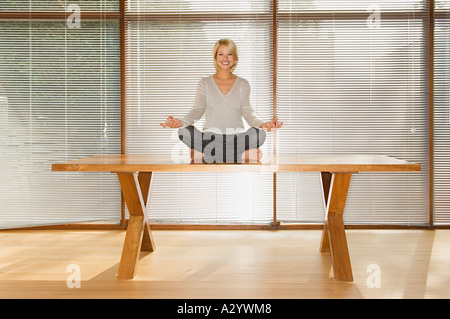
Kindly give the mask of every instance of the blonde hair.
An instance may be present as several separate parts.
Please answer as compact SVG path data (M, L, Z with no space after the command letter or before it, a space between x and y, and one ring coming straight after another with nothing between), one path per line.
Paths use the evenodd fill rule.
M219 47L223 45L227 47L230 51L234 58L234 63L231 69L232 73L234 71L237 65L238 61L238 50L236 45L232 40L224 38L219 40L215 43L213 51L214 65L216 70L220 72L220 68L217 62L217 54Z

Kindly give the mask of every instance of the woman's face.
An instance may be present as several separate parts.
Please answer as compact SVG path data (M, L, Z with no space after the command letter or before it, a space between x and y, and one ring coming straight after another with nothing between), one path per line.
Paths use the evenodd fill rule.
M216 59L217 63L219 66L221 70L231 70L231 69L234 64L234 58L231 52L226 46L222 45L218 48Z

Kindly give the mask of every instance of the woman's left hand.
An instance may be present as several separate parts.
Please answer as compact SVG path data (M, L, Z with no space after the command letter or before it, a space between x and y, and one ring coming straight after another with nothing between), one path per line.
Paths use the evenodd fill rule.
M271 121L261 124L260 127L261 128L268 131L269 132L276 129L281 128L283 124L283 122L279 122L277 117Z

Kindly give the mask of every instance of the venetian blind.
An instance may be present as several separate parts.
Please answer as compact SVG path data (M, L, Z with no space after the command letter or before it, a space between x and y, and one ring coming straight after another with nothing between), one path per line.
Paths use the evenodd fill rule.
M73 1L65 0L2 0L0 9L3 11L18 12L38 11L43 12L55 12L66 11L71 5L79 8L83 11L118 11L119 5L118 6L119 0L77 0Z
M120 152L120 108L119 21L81 21L80 28L68 28L65 21L51 20L0 20L0 169L2 173L0 188L0 228L22 227L90 221L119 222L121 205L120 187L116 178L113 174L52 172L50 164L96 154ZM12 5L19 1L9 1L1 6L12 4L6 10L18 9L22 7Z
M126 153L169 154L175 151L188 156L188 149L177 139L177 130L161 128L160 124L170 115L181 118L192 108L198 82L201 78L215 73L212 52L215 42L221 38L230 38L238 45L239 61L235 73L249 81L252 88L252 105L260 117L267 120L272 119L272 29L270 1L193 1L129 1L126 14L127 30L126 93L125 137ZM272 217L272 174L169 173L154 174L153 186L150 194L149 217L152 222L213 223L253 223L270 222ZM273 150L270 136L262 149L267 155ZM194 124L202 130L204 118Z
M428 145L427 52L429 16L424 1L304 1L279 0L278 17L277 114L287 124L279 133L278 152L317 153L327 154L352 153L383 154L423 164L421 173L362 173L353 175L346 206L345 220L347 224L388 224L419 225L428 224ZM278 174L277 183L278 197L277 218L283 221L322 222L324 213L319 175L315 173L284 174Z
M449 143L450 133L450 42L450 1L435 1L434 42L434 120L433 126L434 130L434 223L437 225L446 225L450 224L450 187L449 183L450 173L450 147Z

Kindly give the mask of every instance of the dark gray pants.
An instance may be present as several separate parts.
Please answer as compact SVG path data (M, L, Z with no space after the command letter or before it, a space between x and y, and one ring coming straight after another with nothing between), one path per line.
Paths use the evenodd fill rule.
M256 149L262 146L266 138L266 131L251 127L245 132L234 134L217 134L209 132L202 132L193 126L191 125L178 130L178 134L181 141L191 149L194 149L204 154L204 161L207 163L228 163L241 162L242 154L247 150L252 149Z

